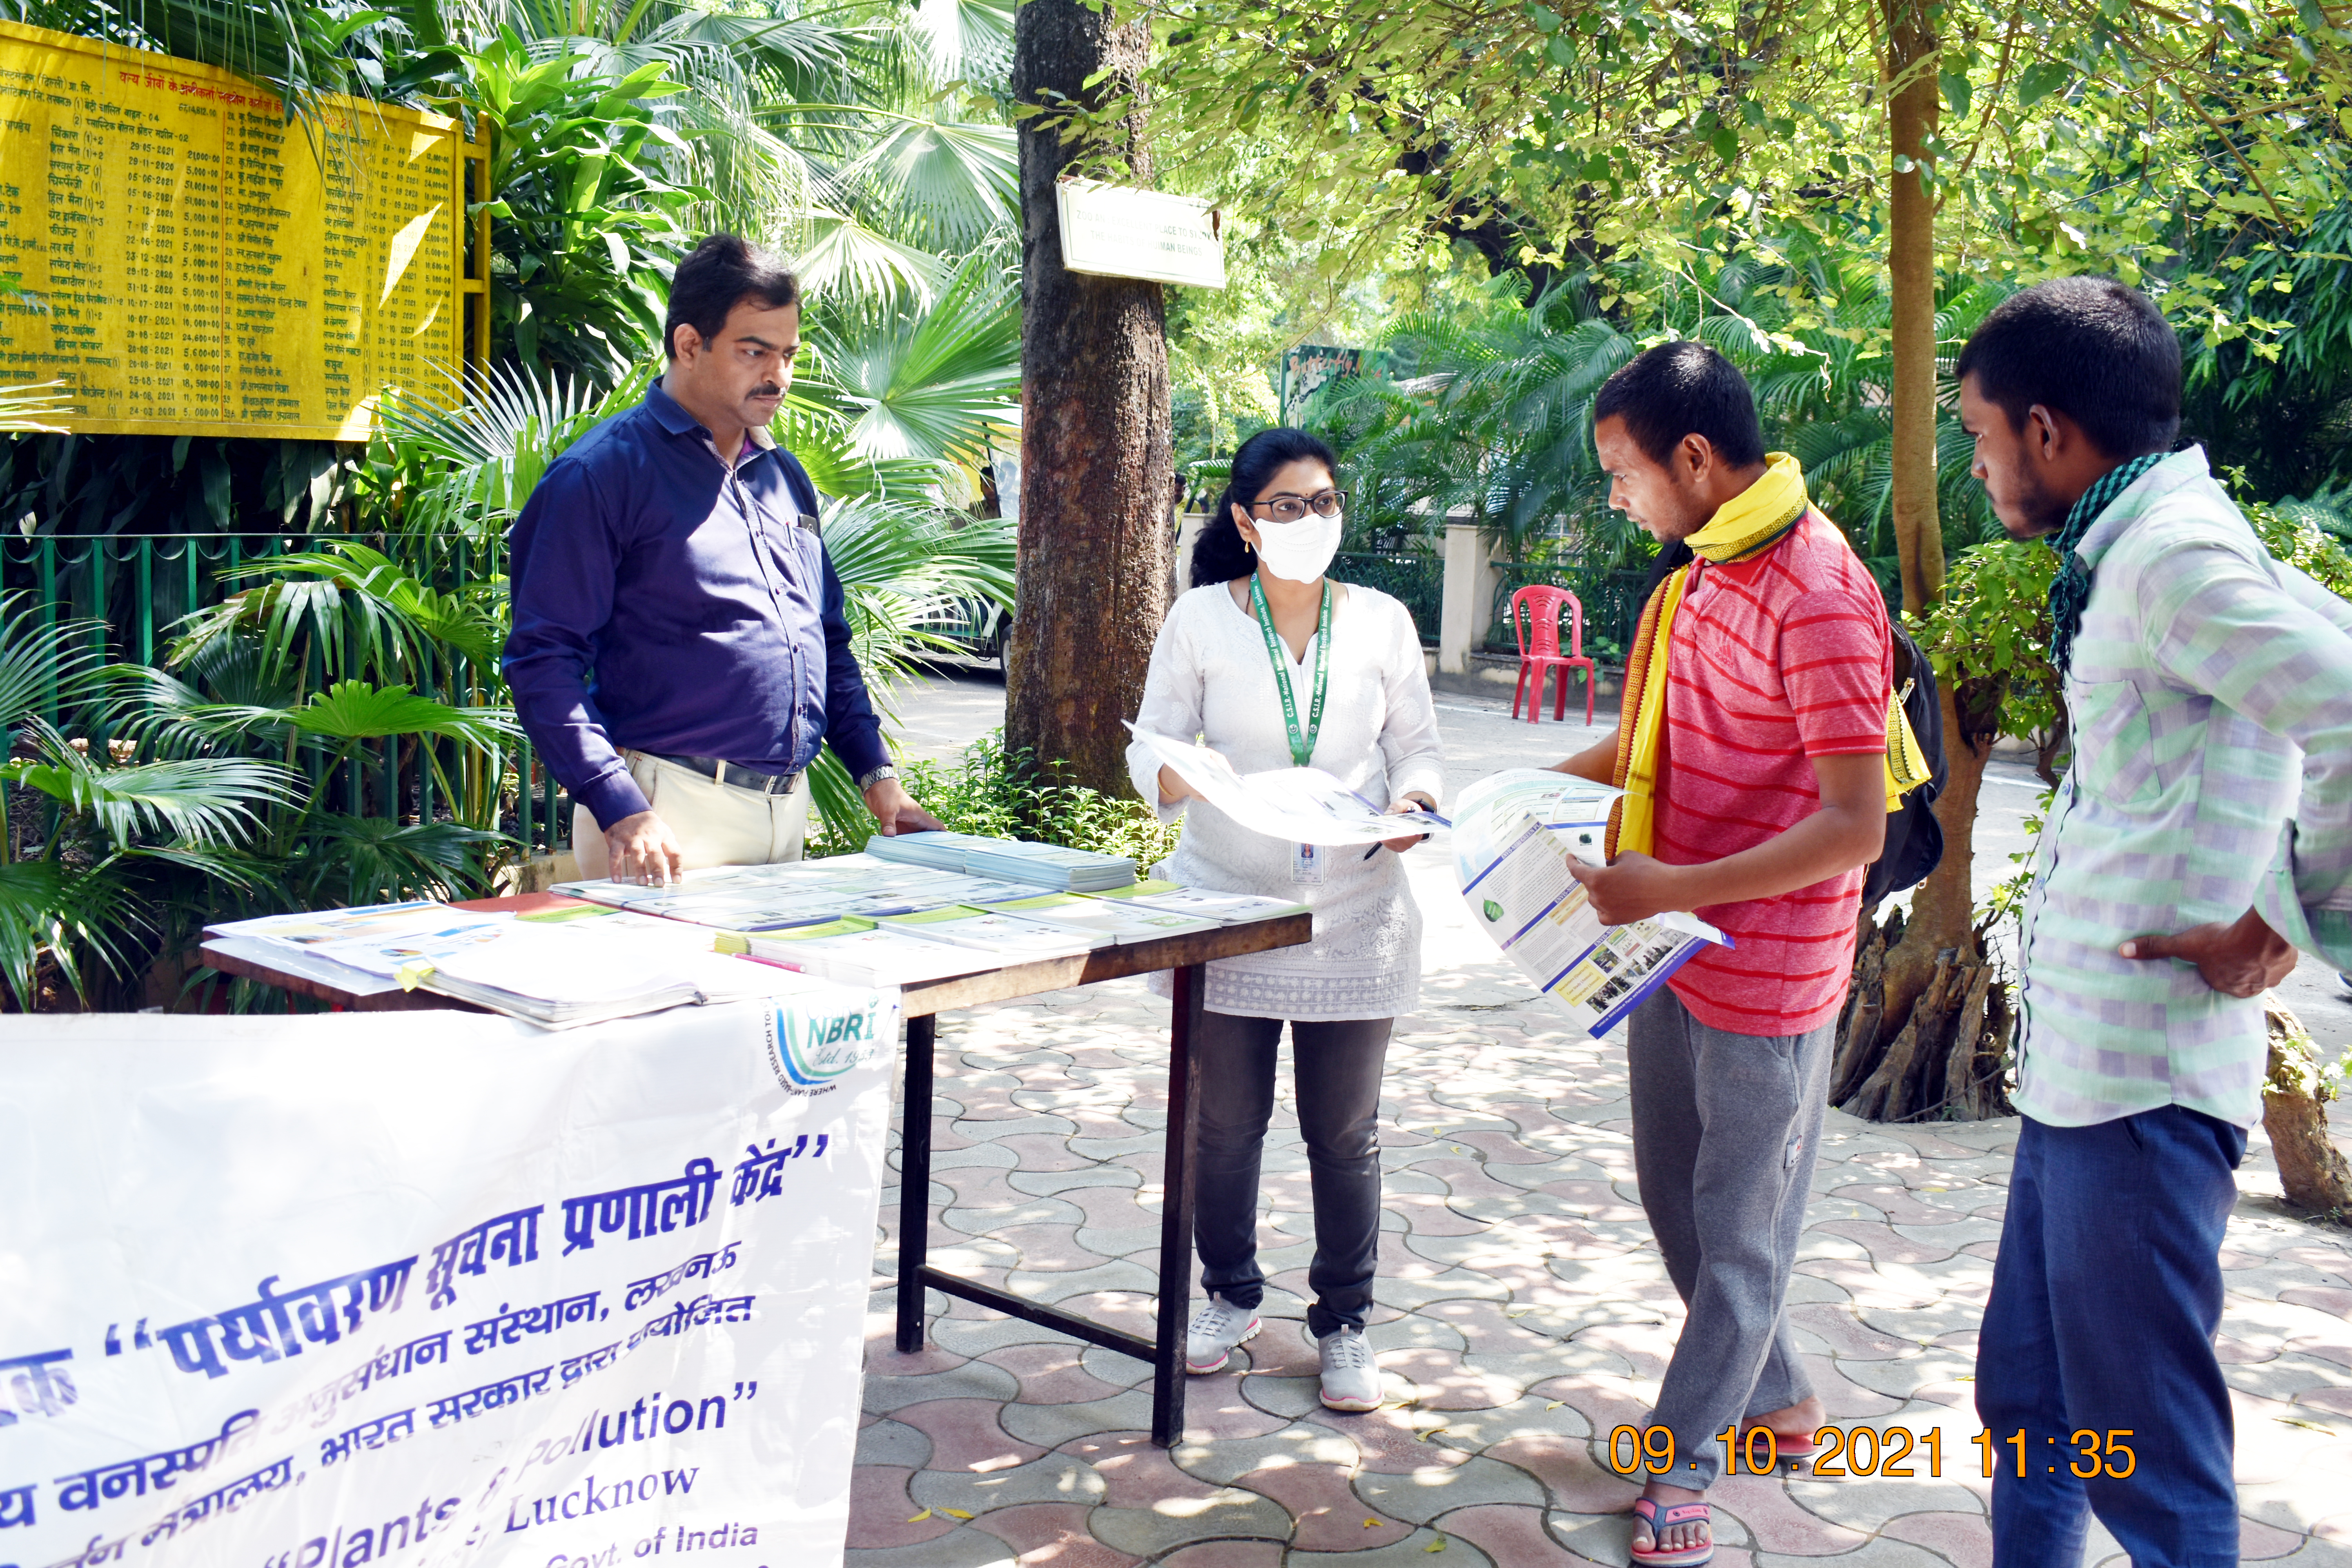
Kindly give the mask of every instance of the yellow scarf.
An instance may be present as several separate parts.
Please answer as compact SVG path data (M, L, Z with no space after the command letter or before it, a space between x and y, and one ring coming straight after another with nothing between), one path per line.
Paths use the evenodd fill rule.
M1657 784L1665 720L1665 691L1672 626L1692 568L1686 565L1671 573L1644 606L1628 658L1612 782L1625 792L1612 811L1606 847L1608 854L1654 852ZM1702 559L1720 565L1751 559L1778 544L1801 520L1809 506L1801 467L1790 453L1769 453L1764 476L1724 506L1685 542ZM1890 692L1887 721L1886 800L1891 812L1902 795L1930 776L1930 770L1896 694Z

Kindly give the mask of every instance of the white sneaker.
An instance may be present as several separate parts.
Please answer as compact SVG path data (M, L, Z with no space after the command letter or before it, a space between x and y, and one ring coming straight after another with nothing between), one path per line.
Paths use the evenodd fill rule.
M1240 1306L1213 1292L1208 1304L1193 1318L1188 1331L1186 1370L1194 1375L1217 1372L1226 1364L1233 1349L1259 1333L1262 1324L1254 1309Z
M1318 1341L1320 1363L1321 1402L1330 1409L1357 1413L1376 1409L1381 1403L1380 1378L1376 1363L1361 1330L1341 1329Z

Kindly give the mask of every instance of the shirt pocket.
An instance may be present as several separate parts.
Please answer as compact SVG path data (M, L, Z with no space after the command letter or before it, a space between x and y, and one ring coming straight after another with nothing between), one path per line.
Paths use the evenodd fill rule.
M2126 680L2075 684L2071 692L2074 734L2073 769L2081 788L2107 805L2142 811L2155 805L2162 792L2147 706L2134 682Z

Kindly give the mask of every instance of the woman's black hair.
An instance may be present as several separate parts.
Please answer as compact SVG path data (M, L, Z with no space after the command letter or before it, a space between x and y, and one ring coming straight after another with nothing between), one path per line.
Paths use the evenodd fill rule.
M1227 583L1250 574L1255 568L1255 555L1242 537L1233 516L1233 506L1254 503L1281 468L1302 458L1318 461L1337 477L1337 459L1329 447L1315 436L1297 428L1276 427L1261 430L1242 443L1233 456L1227 485L1214 500L1210 518L1195 542L1191 569L1191 587Z

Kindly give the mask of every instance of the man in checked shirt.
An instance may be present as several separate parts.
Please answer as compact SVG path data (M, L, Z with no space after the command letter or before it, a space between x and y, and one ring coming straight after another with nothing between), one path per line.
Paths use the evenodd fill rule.
M2063 558L2052 592L2053 661L2061 673L2075 752L2042 837L2021 936L2020 1142L1978 1360L1977 1407L1997 1447L1992 1510L1996 1568L2079 1563L2089 1514L2095 1514L2140 1568L2200 1568L2239 1562L2231 1398L2212 1346L2223 1295L2218 1258L2248 1130L2261 1115L2266 1039L2261 993L2294 968L2296 948L2352 963L2352 606L2268 554L2193 447L2176 453L2182 365L2177 336L2147 298L2110 279L2078 278L2045 283L2004 301L1974 333L1958 361L1962 421L1976 441L1975 474L2011 535L2049 540Z

